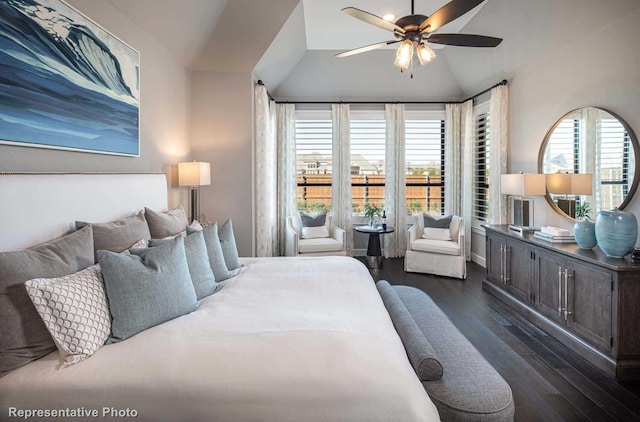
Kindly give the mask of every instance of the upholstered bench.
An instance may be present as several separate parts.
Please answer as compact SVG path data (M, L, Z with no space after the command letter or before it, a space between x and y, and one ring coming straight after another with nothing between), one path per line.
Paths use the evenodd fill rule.
M437 408L443 421L512 421L514 417L514 403L510 386L458 330L428 295L418 289L406 286L392 286L384 279L377 283L378 290L407 351L408 356L426 391Z

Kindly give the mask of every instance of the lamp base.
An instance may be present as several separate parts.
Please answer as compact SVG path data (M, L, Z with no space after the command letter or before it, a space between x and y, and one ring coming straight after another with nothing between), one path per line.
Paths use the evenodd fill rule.
M191 187L190 190L190 204L191 218L189 222L190 223L197 219L197 217L199 214L199 188L197 187Z
M534 228L529 226L513 225L509 225L508 228L511 232L521 235L532 232L536 231L535 230Z

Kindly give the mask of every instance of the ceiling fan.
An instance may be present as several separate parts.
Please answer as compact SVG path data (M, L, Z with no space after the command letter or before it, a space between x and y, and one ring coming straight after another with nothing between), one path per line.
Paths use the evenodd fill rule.
M414 0L411 0L411 15L402 17L394 23L368 12L352 7L341 9L344 13L383 29L393 32L396 39L382 42L339 53L335 57L346 57L380 48L387 45L401 43L396 53L394 64L403 72L413 64L414 43L419 62L422 66L435 58L435 53L428 45L428 43L468 47L496 47L502 42L502 38L469 34L436 34L434 31L465 14L485 0L453 0L448 3L429 16L414 13Z

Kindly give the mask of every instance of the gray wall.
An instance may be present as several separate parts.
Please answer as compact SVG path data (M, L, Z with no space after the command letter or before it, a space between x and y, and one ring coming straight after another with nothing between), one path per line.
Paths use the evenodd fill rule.
M563 48L553 50L536 62L517 71L510 77L510 171L537 172L537 154L547 130L557 119L570 110L587 106L596 106L608 109L625 119L636 134L640 133L640 60L640 50L636 47L640 36L640 28L637 23L640 17L640 9ZM543 198L535 199L535 225L550 225L571 228L573 223L557 215ZM640 193L636 193L627 210L635 213L640 221Z
M193 101L192 106L192 154L194 159L211 163L212 185L201 188L201 211L211 220L216 220L221 224L228 218L232 218L238 250L241 256L252 256L252 230L253 221L252 156L252 131L253 123L251 114L253 85L251 73L237 72L194 72L192 76Z
M140 52L141 74L140 135L141 150L140 157L125 157L4 145L0 145L0 171L8 172L164 172L171 176L174 172L171 165L189 158L190 151L189 124L191 86L189 73L158 43L107 2L70 0L69 3ZM186 195L184 189L170 189L169 202L172 206L182 202L186 204Z

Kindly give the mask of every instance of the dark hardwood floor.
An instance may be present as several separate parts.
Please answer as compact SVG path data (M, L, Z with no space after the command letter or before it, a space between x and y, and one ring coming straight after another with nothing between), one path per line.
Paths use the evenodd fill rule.
M383 269L370 270L375 280L386 279L392 284L401 284L418 288L429 294L456 326L497 370L510 385L514 395L516 421L640 421L640 382L620 382L589 364L570 350L529 323L506 306L481 289L485 269L474 263L469 263L467 281L429 275L403 272L403 259L385 259Z

